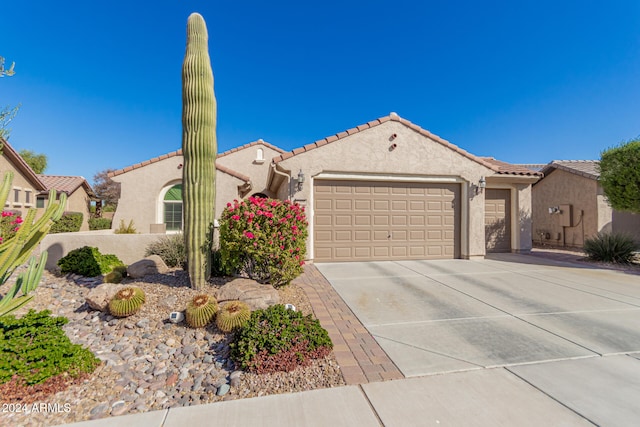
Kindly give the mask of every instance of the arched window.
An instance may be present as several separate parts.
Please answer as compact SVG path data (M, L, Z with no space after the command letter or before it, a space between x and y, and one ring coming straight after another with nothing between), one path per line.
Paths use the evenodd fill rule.
M183 206L182 199L182 184L176 184L169 189L166 193L163 200L164 214L164 221L167 231L178 231L182 230L182 223L183 215L182 210Z

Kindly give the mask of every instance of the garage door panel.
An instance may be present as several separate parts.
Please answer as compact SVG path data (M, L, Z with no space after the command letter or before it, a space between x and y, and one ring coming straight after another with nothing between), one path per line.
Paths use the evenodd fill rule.
M460 256L460 212L455 208L460 196L460 186L456 184L316 180L315 190L314 199L315 261L333 261L438 258L453 258Z

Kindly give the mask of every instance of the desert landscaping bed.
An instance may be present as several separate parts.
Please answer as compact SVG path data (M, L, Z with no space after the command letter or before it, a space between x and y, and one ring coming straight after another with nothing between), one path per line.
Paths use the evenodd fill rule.
M23 426L47 426L119 415L273 394L293 392L344 385L343 377L332 354L295 371L260 375L235 370L234 362L229 358L231 334L223 334L212 325L202 329L191 329L183 323L175 324L168 321L169 312L184 310L187 303L197 292L190 288L185 271L177 269L164 274L149 275L137 280L127 279L123 282L141 287L146 295L146 302L138 314L121 319L90 308L84 300L90 290L100 284L102 280L72 276L58 276L45 272L40 285L34 292L35 298L16 314L20 316L30 309L38 311L48 309L53 315L68 317L69 323L63 328L73 342L87 347L104 362L90 375L77 380L68 387L69 379L59 378L38 389L24 389L7 382L0 388L0 400L8 410L0 413L0 425ZM295 284L278 289L281 303L289 303L305 314L313 313L306 294ZM215 294L228 279L217 278L207 286L206 292Z

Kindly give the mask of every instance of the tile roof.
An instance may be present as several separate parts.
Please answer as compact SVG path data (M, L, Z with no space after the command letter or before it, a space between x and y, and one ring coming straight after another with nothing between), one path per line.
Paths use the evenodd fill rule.
M261 138L257 140L242 146L231 149L217 155L217 157L221 157L226 156L235 152L258 145L263 145L276 151L280 153L284 153L285 151L276 146L262 140Z
M175 151L147 160L143 162L128 166L122 169L113 171L107 175L111 178L120 175L133 170L141 168L147 165L161 161L169 158L178 156L182 156L182 150L180 149ZM216 163L216 169L222 172L235 177L245 182L249 182L250 178L247 176L229 168ZM225 153L218 155L218 157L225 155L230 153L225 151ZM252 144L248 144L245 146L249 146Z
M317 141L315 142L282 154L273 158L273 162L278 163L302 153L307 152L339 140L364 130L372 128L388 121L396 121L401 123L424 136L452 150L457 152L461 155L490 169L499 174L534 176L542 176L539 172L498 161L491 161L474 155L468 152L411 122L402 118L395 113L380 118Z
M599 160L554 160L545 166L542 171L546 176L555 169L559 169L591 179L598 180L600 176L599 164Z
M498 160L492 157L480 157L484 160L492 165L493 165L493 169L498 168L497 173L502 174L516 175L527 176L538 176L542 177L543 174L539 171L529 168L524 165L512 164Z
M80 176L59 176L38 174L39 179L45 184L48 190L54 189L60 192L64 192L69 195L76 191L79 187L83 186L88 195L95 196L93 190L84 177Z

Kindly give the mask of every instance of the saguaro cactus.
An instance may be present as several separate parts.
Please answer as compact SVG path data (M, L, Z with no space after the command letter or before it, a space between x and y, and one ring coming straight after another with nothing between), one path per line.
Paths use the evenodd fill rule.
M187 24L187 43L182 72L183 100L182 121L183 125L182 148L184 157L183 178L184 235L189 277L192 288L199 289L203 287L211 273L211 260L212 224L214 220L215 198L215 164L217 148L216 129L216 104L213 85L213 77L208 50L208 36L205 22L201 15L194 13L189 16Z

